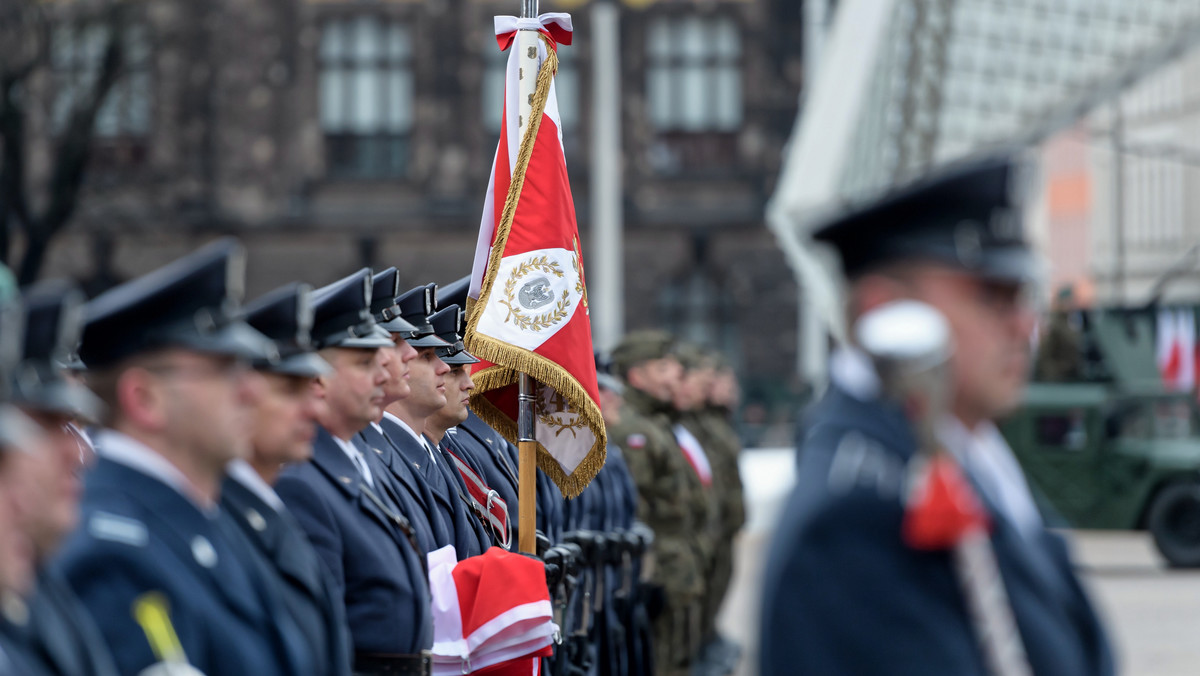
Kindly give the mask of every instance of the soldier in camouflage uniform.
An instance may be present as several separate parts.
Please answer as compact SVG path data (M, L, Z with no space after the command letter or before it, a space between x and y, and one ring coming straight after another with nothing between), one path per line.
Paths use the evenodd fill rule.
M653 552L655 561L650 581L662 587L663 601L657 613L651 608L654 625L654 650L656 670L659 674L686 674L699 641L698 630L705 590L702 546L696 535L703 523L694 510L697 487L695 476L675 440L671 427L672 395L682 367L671 353L673 341L668 334L656 330L630 333L612 353L613 372L626 382L625 403L620 422L609 430L610 441L620 446L637 487L639 517L656 532Z
M707 578L710 590L706 604L714 632L706 649L711 661L736 665L741 653L740 647L715 633L715 618L732 581L735 540L745 522L745 508L738 460L741 444L732 424L732 416L738 400L738 388L736 376L731 367L718 355L710 353L707 358L710 369L704 403L697 415L713 471L713 485L718 505L718 519L712 570Z
M712 449L715 443L705 423L704 410L713 375L712 360L700 347L686 343L679 343L673 352L684 369L673 395L674 411L671 418L675 439L689 466L689 482L693 488L689 505L698 522L696 533L702 551L706 591L700 605L700 614L695 635L699 642L693 672L694 676L719 676L731 672L734 667L723 650L713 650L717 643L715 621L728 581L714 580L718 561L731 553L732 543L722 539L720 529L721 519L720 480Z

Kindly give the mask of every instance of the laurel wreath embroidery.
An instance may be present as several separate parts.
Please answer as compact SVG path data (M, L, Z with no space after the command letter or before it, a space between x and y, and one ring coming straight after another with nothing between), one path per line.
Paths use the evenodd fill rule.
M559 412L571 413L576 414L573 420L565 421L554 416L555 411L548 410L547 401L539 397L537 407L538 420L544 425L554 429L556 437L569 430L573 438L577 438L577 430L584 428L586 424L583 418L571 405L569 401L557 393L550 398L558 403L562 408Z
M506 280L504 290L505 298L498 302L508 309L504 321L513 323L522 330L541 331L552 327L567 318L570 305L570 290L564 290L559 301L550 309L540 314L529 315L515 298L517 285L520 279L532 271L540 271L560 278L564 276L564 272L558 263L545 255L530 258L515 267Z

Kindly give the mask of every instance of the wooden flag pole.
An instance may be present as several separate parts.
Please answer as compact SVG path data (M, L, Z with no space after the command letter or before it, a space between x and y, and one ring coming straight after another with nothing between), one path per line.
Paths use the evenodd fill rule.
M534 419L534 407L536 400L535 382L529 374L522 372L519 376L518 419L519 481L518 494L519 510L518 539L519 551L536 555L536 512L537 458ZM519 75L518 82L518 105L519 117L518 138L523 140L529 126L532 107L532 96L536 89L538 69L538 46L539 34L536 30L522 29L517 32L516 48L518 52ZM538 14L538 0L521 0L521 18L536 18Z

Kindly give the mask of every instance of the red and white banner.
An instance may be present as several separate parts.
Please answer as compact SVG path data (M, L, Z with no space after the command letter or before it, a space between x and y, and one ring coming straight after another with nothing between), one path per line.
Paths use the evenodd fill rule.
M529 373L538 383L535 422L539 465L569 498L580 493L604 464L605 432L600 412L582 255L563 147L561 125L552 78L557 62L556 52L559 42L569 44L571 24L567 14L545 14L536 19L496 18L497 39L502 48L513 44L516 31L537 36L536 44L510 49L501 132L486 197L469 294L473 299L465 339L468 350L483 360L472 370L476 386L471 405L482 418L515 443L517 439L517 385L519 373ZM537 90L522 104L518 95L521 79L537 75ZM529 115L529 139L518 138L524 115Z
M1196 328L1194 311L1190 309L1164 309L1159 312L1157 323L1157 357L1159 369L1166 387L1175 391L1191 391L1195 389L1197 380L1196 375Z

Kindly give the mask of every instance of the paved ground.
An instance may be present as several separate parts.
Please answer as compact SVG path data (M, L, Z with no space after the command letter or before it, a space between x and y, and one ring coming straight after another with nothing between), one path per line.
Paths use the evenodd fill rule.
M1106 619L1118 651L1122 673L1131 676L1191 676L1200 673L1200 571L1171 570L1165 566L1147 535L1139 532L1070 532L1085 580ZM764 550L780 500L792 483L790 451L755 451L744 456L741 470L748 489L749 526L737 542L738 556L734 586L719 619L724 632L747 646L754 645L758 632L759 582ZM744 661L740 676L755 676L752 658Z

